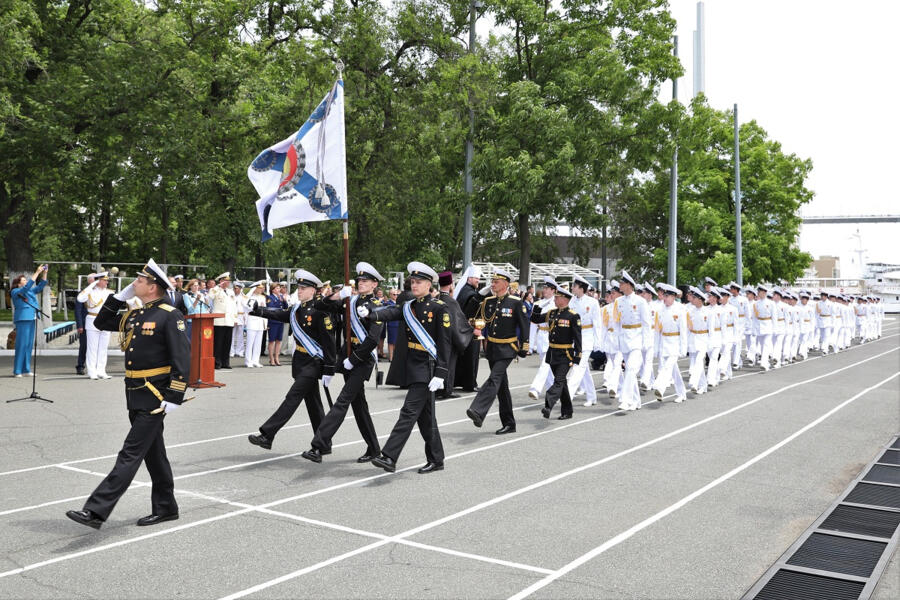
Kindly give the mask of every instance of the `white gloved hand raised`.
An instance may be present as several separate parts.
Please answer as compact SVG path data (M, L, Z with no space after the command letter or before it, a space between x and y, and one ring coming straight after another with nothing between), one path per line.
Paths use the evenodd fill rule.
M353 363L351 362L349 358L345 358L343 361L343 365L345 370L348 371L352 370L354 367Z
M166 401L162 401L160 407L164 409L165 414L172 412L177 409L180 405Z
M369 309L365 306L358 306L357 309L357 313L359 317L363 319L367 317L370 313Z
M324 387L328 387L333 377L332 375L323 375L322 379L322 383Z
M444 379L437 377L433 377L428 385L428 389L433 392L438 390L442 388L444 384Z
M352 294L352 287L350 286L346 286L346 285L340 289L339 292L339 298L342 300L351 296Z
M491 287L492 286L488 285L480 289L478 293L482 296L487 296L491 291Z
M132 282L127 286L123 289L115 294L113 295L116 299L121 301L125 301L129 300L135 296L134 283Z

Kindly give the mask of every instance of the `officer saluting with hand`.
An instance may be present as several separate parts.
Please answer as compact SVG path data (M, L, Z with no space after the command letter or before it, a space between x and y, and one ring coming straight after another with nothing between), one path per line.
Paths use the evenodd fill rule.
M547 323L549 346L544 359L553 372L555 380L547 392L545 406L542 410L542 416L549 419L551 411L557 400L561 400L561 414L558 420L572 419L573 407L567 384L567 376L570 368L581 360L582 348L582 328L579 314L568 306L573 293L558 285L555 290L554 302L556 307L544 314L539 304L534 306L530 321L537 324Z
M445 304L431 296L431 286L439 278L435 271L421 262L410 262L407 268L414 298L400 305L379 307L372 311L363 305L356 309L362 319L381 321L404 321L406 333L398 338L398 343L406 340L407 350L403 384L409 387L397 422L384 446L380 456L372 460L372 465L394 473L401 452L412 430L413 424L417 424L424 440L427 464L418 470L420 475L444 469L444 453L435 415L434 392L443 387L447 374L451 343L451 319Z
M164 416L182 404L190 368L190 346L182 314L164 301L171 285L164 271L151 259L138 274L137 279L120 292L108 297L98 312L93 325L100 330L121 332L120 344L125 354L126 367L125 378L127 405L131 427L111 472L94 491L80 511L67 511L67 517L81 524L98 530L130 485L141 463L145 463L152 481L152 514L136 521L140 527L178 519L178 507L174 497L174 482L163 439ZM119 316L119 312L133 296L144 302L142 307Z

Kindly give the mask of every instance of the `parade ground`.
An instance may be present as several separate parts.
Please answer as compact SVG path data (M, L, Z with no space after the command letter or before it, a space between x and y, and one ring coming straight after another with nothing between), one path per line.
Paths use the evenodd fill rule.
M498 437L497 404L480 430L464 415L473 394L437 402L437 416L446 453L446 470L425 475L415 473L425 462L422 439L414 430L393 475L355 460L366 449L350 414L335 439L333 452L318 465L300 458L313 436L303 405L267 452L246 441L277 407L291 383L290 366L246 369L234 358L234 370L216 372L227 387L187 393L196 398L166 417L165 437L174 474L181 519L150 527L136 527L135 520L150 513L149 475L144 469L98 532L66 519L110 470L128 428L121 357L110 357L111 380L92 381L74 374L74 356L39 357L37 390L55 403L4 401L30 394L32 379L0 378L0 580L0 598L562 598L740 598L900 431L900 321L889 315L882 339L766 372L747 367L711 392L675 405L671 394L661 403L645 392L642 411L622 412L602 393L599 405L585 408L576 397L574 419L558 422L559 407L547 421L527 392L539 359L529 356L509 369L518 431ZM384 441L394 424L405 392L392 387L374 388L374 376L367 393L376 429ZM873 597L900 597L900 568L895 554ZM12 373L12 357L4 356L0 370ZM330 384L333 397L340 390L340 375Z

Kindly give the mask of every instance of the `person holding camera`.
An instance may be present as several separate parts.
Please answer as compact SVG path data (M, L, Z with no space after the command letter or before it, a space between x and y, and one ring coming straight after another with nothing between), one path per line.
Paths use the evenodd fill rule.
M13 305L14 325L16 332L14 363L14 377L32 376L30 360L36 332L36 318L40 303L37 297L47 285L47 265L40 265L29 279L23 274L13 280L11 295Z

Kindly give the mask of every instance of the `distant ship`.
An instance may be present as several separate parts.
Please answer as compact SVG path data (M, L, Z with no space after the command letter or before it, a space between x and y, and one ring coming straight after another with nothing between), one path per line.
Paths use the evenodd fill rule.
M876 263L869 263L863 280L866 293L880 298L886 313L900 313L900 264Z

